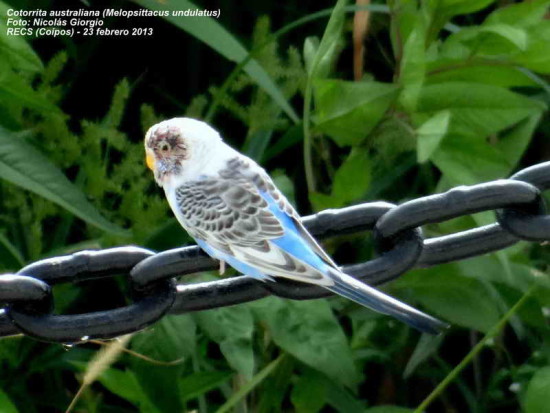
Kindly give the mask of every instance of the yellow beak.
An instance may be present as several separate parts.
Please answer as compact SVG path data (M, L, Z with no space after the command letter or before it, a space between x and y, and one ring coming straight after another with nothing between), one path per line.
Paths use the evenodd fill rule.
M154 171L155 167L155 161L154 156L148 153L146 155L146 161L147 167L153 171Z

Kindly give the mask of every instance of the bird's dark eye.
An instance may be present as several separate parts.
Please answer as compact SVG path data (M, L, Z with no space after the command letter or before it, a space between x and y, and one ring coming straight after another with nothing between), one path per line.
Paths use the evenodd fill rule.
M167 152L169 149L169 147L165 142L162 146L161 144L161 148L160 148L162 152Z

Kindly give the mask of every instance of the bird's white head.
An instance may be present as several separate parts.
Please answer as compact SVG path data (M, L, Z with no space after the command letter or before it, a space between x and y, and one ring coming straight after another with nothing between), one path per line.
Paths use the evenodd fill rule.
M191 177L199 173L209 162L214 160L220 144L224 145L219 133L206 123L192 118L174 118L154 125L146 132L145 141L146 164L153 171L156 182L164 187L175 180L179 180L185 176Z

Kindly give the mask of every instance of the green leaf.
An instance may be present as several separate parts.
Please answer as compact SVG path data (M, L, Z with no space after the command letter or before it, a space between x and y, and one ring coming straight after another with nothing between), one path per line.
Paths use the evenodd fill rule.
M251 379L254 373L254 355L252 347L252 336L254 329L254 324L252 314L247 306L242 305L240 306L228 307L205 311L194 314L196 320L201 329L214 341L218 343L221 351L231 367L248 379Z
M461 275L456 265L452 264L430 269L420 270L409 273L394 284L411 290L413 296L431 312L435 313L454 324L486 332L499 320L500 316L497 305L483 284L474 278L468 278Z
M315 211L322 211L322 210L334 207L335 203L335 200L332 195L325 194L316 192L309 192L309 199L314 208Z
M303 120L302 124L303 128L304 160L305 175L307 186L310 192L315 189L315 174L313 168L312 144L311 121L311 115L313 91L313 81L330 70L330 64L336 53L338 40L343 28L346 0L338 0L332 11L328 22L319 45L316 49L314 56L309 58L310 61L308 74L305 87L303 106Z
M422 13L418 13L416 17L415 24L407 39L403 48L403 55L400 62L399 75L400 84L404 87L399 98L401 105L408 111L413 113L416 109L417 103L422 86L424 82L426 71L426 40L428 24Z
M546 74L550 73L550 21L544 20L537 25L528 29L529 41L527 49L523 52L513 56L513 61L517 64L525 67L534 71Z
M131 370L127 370L123 371L115 368L109 368L102 373L98 378L98 381L112 393L134 404L139 404L143 399L143 390L139 384L134 374Z
M316 102L316 125L317 129L331 136L339 146L355 145L362 141L367 135L380 121L397 96L398 88L394 85L375 82L350 82L338 80L318 80L314 82Z
M418 162L422 163L427 161L438 147L441 141L446 134L448 130L451 113L447 110L436 113L419 127L417 130L417 152Z
M295 189L293 181L288 177L282 169L271 171L270 175L275 185L285 196L293 206L296 205L295 198Z
M545 107L542 103L503 88L476 83L460 82L447 82L447 83L427 85L422 89L417 111L432 113L448 109L451 113L451 123L449 131L463 135L473 135L479 138L488 136L511 126L523 119L542 111Z
M357 383L358 375L354 365L350 348L343 330L332 312L329 304L325 300L305 301L285 301L274 298L268 298L252 304L253 308L260 319L266 323L275 343L282 348L307 365L325 374L340 383L350 387Z
M4 234L0 233L0 264L3 269L15 269L23 267L25 265L25 261L20 253L17 249Z
M4 391L0 390L0 411L3 413L18 413L18 410L10 399L9 397Z
M204 43L229 60L234 62L239 63L248 57L249 53L241 44L236 37L227 30L215 19L211 17L176 17L170 14L165 19L180 29L185 31ZM299 118L287 101L280 89L269 75L256 60L250 59L243 69L281 108L294 122L298 122ZM155 0L133 0L138 4L152 10L159 10L172 12L180 10L191 9L199 9L196 5L188 0L168 1L159 2Z
M278 358L272 361L247 382L236 391L231 396L220 408L216 410L216 413L224 413L230 411L243 399L250 393L268 377L276 371L286 357L286 354L281 354Z
M60 113L59 109L42 95L38 93L21 77L13 73L8 73L4 76L0 77L0 100L10 101L13 104L18 104L27 108L50 113Z
M147 397L143 389L140 385L134 372L128 369L124 371L112 368L103 372L98 378L99 382L112 393L130 402L140 409L141 412L154 413L160 413L161 411L155 407Z
M31 72L37 72L43 70L43 65L41 60L26 41L24 36L12 36L7 34L7 19L8 21L7 10L13 8L0 0L0 61L4 60L9 63L12 68L18 70L23 70ZM19 17L10 16L9 19L20 21Z
M231 372L221 371L200 371L186 376L180 380L179 385L180 390L184 403L188 401L196 398L220 386L231 378L232 374Z
M484 9L496 0L429 0L425 3L430 12L432 23L431 21L430 34L428 38L430 43L435 40L440 29L444 27L453 16L475 12Z
M163 361L170 361L184 357L189 357L194 353L196 340L196 325L190 315L170 315L163 318L150 329L139 333L132 340L132 349L156 359Z
M326 403L326 379L316 371L307 369L304 374L300 376L291 393L291 400L296 412L299 413L316 413L323 408Z
M463 60L447 60L443 59L429 63L428 74L426 82L431 84L435 83L454 82L470 82L503 87L516 87L520 86L531 87L536 87L539 85L525 73L518 68L509 66L495 65L490 62L485 62L482 60L475 60L465 66Z
M408 408L396 406L392 406L388 405L386 406L377 406L369 408L364 411L364 413L411 413L415 411L413 410Z
M507 55L523 51L527 49L528 39L527 32L523 29L504 24L491 24L466 28L451 36L447 41L450 45L454 42L461 42L469 48L471 52L479 56L488 56Z
M247 144L242 148L242 152L251 158L258 162L261 162L268 147L272 137L273 133L273 129L265 130L261 129L254 132L247 140Z
M0 127L0 179L4 179L14 184L37 194L53 202L87 222L106 231L123 235L126 231L106 220L86 198L83 192L69 181L61 171L32 146L23 141L23 139Z
M196 326L191 315L173 315L165 317L155 324L151 329L141 332L132 339L132 349L153 359L168 362L191 356L194 352L196 340ZM172 366L155 365L140 359L132 359L131 364L144 393L160 411L184 411L179 386L179 381L184 367L182 363Z
M332 192L332 196L336 201L335 207L341 206L359 198L365 194L371 181L371 171L369 154L367 150L363 148L353 148L350 154L337 171L334 177Z
M311 52L315 52L313 57L308 57L310 61L308 72L309 79L322 78L326 77L330 71L336 57L338 51L340 39L342 33L345 17L345 7L348 0L338 0L332 12L318 47L315 42L304 45L305 50L311 56Z
M508 263L512 276L509 277L503 269L502 262L495 256L485 256L475 257L470 259L457 262L458 267L463 275L472 277L485 282L504 284L518 291L524 292L536 281L536 273L531 267L511 262Z
M305 39L304 43L303 52L305 66L308 73L311 73L313 64L317 51L319 47L319 38L316 36L310 36Z
M299 125L295 125L287 129L287 131L274 143L270 145L266 150L263 160L265 162L271 159L292 147L302 142L303 138L303 133L302 129L303 127L300 123Z
M422 334L411 356L408 361L403 374L404 378L409 378L419 365L423 363L436 352L439 348L443 340L443 335L441 334L436 336L427 334Z
M483 140L478 137L472 136L448 135L441 143L438 149L432 154L431 159L440 170L451 185L473 185L482 182L502 178L508 175L514 165L508 161L497 147L488 144Z
M327 397L327 402L336 409L339 413L363 413L365 409L365 404L353 396L347 389L340 387L337 383L325 377Z
M520 50L526 50L528 41L527 34L524 30L513 26L505 24L492 24L488 25L484 25L479 28L481 33L487 33L496 35L506 40Z
M444 15L448 19L451 17L456 15L472 13L484 9L496 0L430 0L429 3L436 6L436 13Z
M524 408L525 413L533 413L548 412L548 399L550 392L550 367L548 366L540 369L535 373L528 385L526 394L525 395Z
M271 375L270 380L264 382L258 395L258 402L255 410L259 413L264 413L282 411L283 402L286 406L287 390L293 378L294 367L296 363L295 359L291 357L285 357L276 370Z
M497 146L503 154L511 166L516 166L520 160L532 139L535 130L542 116L542 112L537 112L532 116L522 121L512 128L501 135Z
M485 22L488 24L497 24L501 23L523 28L532 26L543 20L548 11L550 4L550 0L533 0L514 4L509 4L504 7L499 8L489 15Z

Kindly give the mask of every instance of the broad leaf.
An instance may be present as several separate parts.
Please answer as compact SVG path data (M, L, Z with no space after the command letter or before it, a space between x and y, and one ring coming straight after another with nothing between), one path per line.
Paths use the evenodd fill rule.
M438 112L421 125L417 130L417 152L418 162L425 162L430 158L432 154L438 147L441 141L446 134L448 130L450 118L450 112L446 110L444 111Z
M502 134L496 146L498 147L503 154L505 159L513 166L517 165L523 155L533 136L535 130L542 116L542 112L536 112L534 115L522 121L509 130Z
M529 27L538 24L548 12L550 4L550 0L531 0L531 1L512 4L499 8L489 15L485 22L488 24L506 24L518 27Z
M363 148L353 148L350 154L337 171L334 177L332 192L332 197L334 200L334 207L339 207L357 199L364 195L368 189L371 179L371 171L369 154L367 150Z
M450 132L482 138L507 128L521 120L542 111L545 107L542 103L503 88L476 83L460 82L449 82L438 84L426 85L422 90L417 111L432 113L448 109L451 113Z
M430 357L437 352L443 340L443 335L439 335L435 336L423 333L405 367L403 374L404 377L407 378L417 369L417 367L423 363Z
M180 380L179 385L182 399L186 402L202 395L218 387L229 380L232 374L231 372L223 371L201 371L186 376Z
M481 10L485 8L496 0L431 0L427 3L436 7L436 12L443 15L448 18L457 15L471 13Z
M123 234L127 233L122 229L106 220L86 198L83 192L68 180L61 171L32 146L26 143L23 139L0 127L0 179L4 179L14 184L37 194L53 202L87 222L108 232Z
M350 391L340 386L335 382L325 378L326 386L327 402L339 412L342 413L363 413L365 408L365 403L352 395Z
M399 98L400 103L407 111L411 112L415 111L422 86L424 82L426 71L426 40L428 24L422 13L418 13L415 20L415 24L413 29L406 40L403 49L403 55L400 62L399 75L399 82L404 87Z
M291 400L296 412L299 413L316 413L323 408L326 403L326 379L316 371L308 369L300 377L294 386L291 395Z
M132 349L153 359L163 361L172 361L188 357L194 352L196 340L196 326L190 315L178 315L176 316L167 316L162 319L151 328L136 335L132 341ZM154 365L139 359L132 359L132 369L145 393L158 409L162 411L183 411L183 406L179 386L179 381L183 367L183 363L172 366Z
M275 298L270 298L254 303L253 307L261 321L265 322L276 344L310 367L322 372L337 382L352 387L357 381L358 375L354 365L350 348L343 331L331 310L330 306L325 300L301 301L282 300Z
M543 367L537 371L531 380L528 385L524 403L525 413L538 413L548 411L548 403L550 391L550 367Z
M528 38L527 32L523 29L504 24L492 24L464 29L450 37L448 42L459 41L468 46L477 56L491 56L511 54L520 51L527 50Z
M1 268L6 269L12 269L14 270L22 267L25 265L25 261L21 254L17 249L3 233L0 233L0 262Z
M106 370L99 376L98 381L111 392L124 399L132 403L139 405L143 400L143 390L139 384L134 373L130 370L123 371L115 368L110 368Z
M446 137L441 143L438 149L432 154L431 159L442 172L445 178L453 185L473 185L482 182L506 177L512 169L514 164L506 159L502 151L492 145L488 145L485 141L474 136L462 136L453 134Z
M333 138L338 145L342 146L358 144L380 121L397 96L398 88L394 85L376 82L349 82L338 80L318 80L314 82L316 103L316 128L326 133Z
M475 12L484 9L496 0L429 0L425 3L430 13L432 22L431 23L429 42L435 40L439 31L453 16Z
M426 79L426 83L463 82L470 82L505 87L516 87L520 86L529 87L538 87L538 84L523 71L518 68L509 66L496 66L490 62L480 59L474 60L468 65L463 65L461 60L450 60L442 59L430 63L427 70L428 74Z
M546 74L550 73L550 20L544 20L537 25L528 29L529 41L528 47L525 51L514 56L513 61L517 64L538 72Z
M415 298L425 306L428 312L434 313L454 324L486 332L499 320L500 315L496 304L483 284L475 279L462 276L455 265L445 265L433 269L419 270L410 273L400 279L394 284L411 290Z
M404 407L387 405L382 405L384 406L377 406L369 408L364 411L364 413L412 413L415 411L414 410L407 408Z
M247 306L242 305L199 312L194 315L200 328L214 341L218 343L221 351L231 367L248 379L252 378L254 371L254 355L252 347L252 336L254 329L254 324L252 314Z
M4 413L18 413L18 410L10 399L9 397L4 391L0 390L0 410Z

